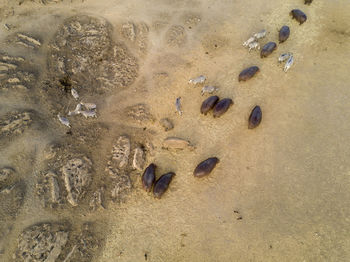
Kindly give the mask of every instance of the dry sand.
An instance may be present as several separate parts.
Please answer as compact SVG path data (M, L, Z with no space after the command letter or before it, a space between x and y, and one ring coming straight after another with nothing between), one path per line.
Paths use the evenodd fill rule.
M58 1L0 0L0 37L2 54L25 58L23 63L11 71L29 91L7 85L10 73L1 71L0 117L2 122L10 112L31 112L31 122L21 122L8 132L0 134L0 168L10 167L14 170L9 178L0 181L0 221L0 261L21 261L18 246L21 233L38 224L48 223L69 233L69 239L57 250L56 261L338 261L350 261L350 152L349 148L350 114L349 104L350 2L346 0L316 0L308 7L300 0L237 0L227 1L143 0ZM65 115L77 104L59 83L63 76L57 69L60 55L78 71L82 58L71 58L69 49L54 54L58 31L67 20L82 15L96 18L107 32L89 32L101 38L83 73L71 75L73 83L84 101L97 103L97 118L87 120L81 116L71 117L72 133L57 121L57 113ZM132 181L119 180L122 190L117 201L112 201L110 184L115 183L105 170L112 148L119 136L127 134L131 142L131 159L135 147L141 143L146 149L146 164L153 162L158 165L157 175L174 170L176 176L164 196L159 200L143 191L140 180L141 171L132 171L128 164L126 176ZM86 187L78 206L74 207L68 202L61 168L68 160L85 155L92 160L92 182ZM200 95L201 87L190 86L187 80L202 74L207 76L207 84L219 86L218 96L232 98L235 104L220 118L200 115L199 108L205 97ZM267 58L261 59L257 50L249 52L241 45L253 33L265 29L270 33L260 42L277 41L278 29L287 24L291 30L291 37ZM195 145L195 150L170 151L161 149L162 140L170 135L185 138ZM43 186L43 173L55 169L60 192L60 204L48 204L51 188ZM208 177L197 179L191 175L197 163L211 156L219 157L220 163ZM262 123L256 129L248 130L247 122L251 109L258 104L264 113ZM121 58L130 66L104 86L97 78L114 70ZM294 52L295 63L286 74L277 62L279 54L287 51ZM248 82L237 82L240 71L251 65L259 65L261 72ZM150 113L139 116L139 121L128 117L125 110L138 103L145 104ZM287 14L296 7L307 13L308 20L301 26ZM31 48L16 44L19 32L41 41ZM102 208L89 210L89 202L95 191L102 188ZM103 51L111 41L125 47L122 58ZM166 117L174 123L175 128L165 133L158 121ZM175 113L175 99L182 96L182 117ZM47 149L52 142L60 148L50 161ZM124 88L119 86L123 77L131 77ZM56 235L56 246L66 241ZM33 73L29 81L20 72ZM71 52L85 52L83 47Z

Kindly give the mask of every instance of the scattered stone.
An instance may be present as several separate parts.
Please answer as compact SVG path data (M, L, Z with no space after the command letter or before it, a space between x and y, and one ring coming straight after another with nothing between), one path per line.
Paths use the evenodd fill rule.
M91 160L86 157L81 158L75 158L68 161L61 169L67 193L67 201L73 206L77 206L79 201L85 193L86 188L90 185L92 179L91 168L92 164Z
M164 118L160 120L160 124L164 129L166 131L172 130L174 127L173 123L168 118Z

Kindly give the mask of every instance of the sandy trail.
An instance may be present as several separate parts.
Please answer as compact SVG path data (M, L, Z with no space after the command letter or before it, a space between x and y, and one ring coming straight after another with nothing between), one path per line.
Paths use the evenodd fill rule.
M11 261L17 246L17 238L24 228L40 222L65 221L70 224L72 232L80 232L79 228L86 222L92 223L96 237L100 242L86 261L343 261L349 260L350 172L348 141L350 125L347 120L350 116L348 99L350 95L347 54L350 50L349 38L350 4L345 1L315 1L309 6L305 6L302 0L274 1L158 1L66 1L44 5L37 2L25 1L20 5L1 0L0 21L14 27L9 31L1 28L2 52L24 57L38 68L40 73L33 94L39 91L49 72L46 60L56 31L66 18L82 14L105 19L112 27L112 39L123 43L138 62L138 77L130 87L107 90L89 91L81 87L81 96L98 105L98 118L91 121L72 117L73 138L66 134L67 130L51 120L57 113L51 105L29 93L11 90L2 90L0 111L1 115L14 110L31 108L39 112L38 124L10 142L1 144L0 166L13 166L18 177L26 186L26 194L13 224L4 211L1 215L10 229L9 234L3 227L1 233L7 240L2 246L0 257L3 261ZM86 198L100 186L108 186L107 175L104 170L113 144L119 135L128 134L132 141L151 141L155 148L146 158L147 164L153 162L158 165L157 176L173 170L176 176L162 199L158 200L142 190L139 171L132 171L133 188L122 203L113 203L105 192L105 208L89 212L87 200L77 207L64 204L58 208L44 208L35 191L39 173L46 168L43 152L49 143L58 140L74 152L74 137L78 133L78 137L91 136L91 144L83 142L80 150L92 158L94 177ZM219 86L218 96L232 98L235 104L221 118L199 115L200 104L208 95L200 96L201 87L189 86L188 80L202 74L208 78L206 84ZM287 24L291 30L291 37L267 58L261 59L257 50L249 52L241 45L253 33L264 28L270 33L260 42L277 41L278 29ZM8 44L14 32L26 32L42 41L42 48L32 51ZM126 107L140 103L147 104L153 120L144 122L130 121L123 113ZM196 146L196 150L170 151L161 149L161 143L168 135L187 139ZM194 178L192 173L197 163L211 156L219 157L220 162L211 175L201 179ZM247 120L254 105L261 105L264 119L258 128L248 131ZM294 52L295 63L287 73L282 72L283 66L277 63L278 55L288 51ZM245 67L258 65L261 71L252 79L246 82L238 82L238 75ZM301 26L287 15L292 8L301 8L308 16L307 22ZM136 27L136 38L123 36L123 27L128 21ZM158 122L165 117L171 119L175 127L172 131L164 132ZM175 99L182 96L183 116L176 114ZM66 248L57 261L62 261L70 249ZM61 105L65 109L73 107L74 101ZM73 255L70 261L79 259Z

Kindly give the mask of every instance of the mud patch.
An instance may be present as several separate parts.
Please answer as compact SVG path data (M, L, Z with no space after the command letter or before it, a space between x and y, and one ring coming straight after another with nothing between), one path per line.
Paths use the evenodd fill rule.
M16 253L16 261L33 261L37 262L44 261L56 261L67 242L69 234L64 226L60 224L54 224L44 223L44 224L32 226L24 230L19 237L17 250Z
M111 37L112 27L106 20L89 16L77 16L69 19L63 24L56 34L51 45L51 51L48 58L48 64L50 73L56 80L63 79L68 76L80 86L87 89L100 89L125 87L133 83L137 76L138 69L138 65L135 57L131 55L125 46L120 43L114 43Z
M23 203L25 192L25 187L24 182L20 181L13 183L5 185L7 186L2 186L0 189L0 201L2 205L0 211L0 215L1 221L5 221L9 219L15 218L17 215L19 210Z
M61 170L64 180L65 186L67 193L67 199L69 203L73 206L77 206L79 200L83 197L85 189L91 182L91 167L92 163L88 158L84 157L82 158L77 158L71 159L63 166Z
M152 121L154 120L154 118L150 112L149 107L145 104L139 103L141 104L136 104L125 108L124 112L128 118L139 123L142 123Z
M105 170L108 174L108 178L110 182L106 183L107 187L106 189L108 196L108 198L117 203L125 201L127 196L131 193L135 179L139 178L140 173L143 169L147 159L147 155L150 154L150 150L146 150L144 144L148 144L146 142L137 140L140 138L135 137L135 141L132 142L130 138L125 135L120 135L116 140L113 146L111 151L111 155L107 163Z
M168 30L165 35L165 39L168 46L171 47L181 47L186 43L187 39L187 34L183 26L179 25L172 25Z
M149 28L147 24L142 22L141 23L137 23L131 22L130 21L121 25L120 31L122 36L129 42L132 44L136 45L136 47L144 54L147 50L148 42L148 38Z
M15 261L21 261L46 262L53 261L81 261L83 262L92 260L98 249L98 243L101 243L101 240L97 240L96 236L93 231L93 225L89 223L83 224L80 228L75 229L68 223L44 222L28 227L19 235L17 249L15 253Z
M84 202L86 195L89 191L93 178L94 171L92 161L83 152L86 148L79 143L75 142L72 143L68 141L64 144L55 143L48 145L44 152L43 158L45 159L43 164L44 166L43 170L38 175L36 187L36 193L43 202L45 207L55 208L59 206L63 206L68 203L72 206L77 206Z
M23 90L29 89L34 87L34 84L37 79L37 72L25 70L30 67L32 71L34 66L26 62L25 58L16 56L11 56L4 53L0 53L0 89L6 89L13 88Z
M21 112L16 111L8 113L7 114L0 118L0 140L2 140L6 138L10 138L22 134L26 129L32 125L33 119L33 112L28 112L30 111Z

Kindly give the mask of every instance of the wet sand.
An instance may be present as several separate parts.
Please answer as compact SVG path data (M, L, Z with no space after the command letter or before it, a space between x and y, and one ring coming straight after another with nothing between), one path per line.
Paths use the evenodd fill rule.
M11 197L1 196L0 257L0 261L24 261L12 256L17 250L19 236L25 229L41 223L63 223L70 237L56 261L230 261L346 261L350 259L350 197L349 193L350 153L348 146L350 123L348 72L350 5L346 0L336 1L315 0L309 7L302 0L256 1L170 1L164 0L142 1L10 1L0 0L0 23L9 25L10 31L0 25L1 53L26 59L13 72L29 89L23 90L5 86L7 75L1 75L0 118L12 112L31 112L32 122L19 133L0 135L0 168L11 167L15 171L11 178L0 182L0 190L16 185ZM125 68L125 76L132 80L127 86L119 87L119 78L110 80L110 86L98 83L96 72L105 73L99 66L81 74L87 80L71 78L82 99L97 104L97 118L70 117L72 134L66 133L69 129L58 122L56 115L74 109L76 101L64 91L58 80L61 76L53 66L56 58L50 60L58 30L69 19L80 15L95 17L105 26L112 42L125 46L125 60L135 58L137 62L137 75L134 79ZM76 207L69 204L60 167L70 160L85 155L92 161L92 180ZM120 135L127 135L132 143L127 172L133 187L124 187L119 199L112 199L110 186L115 182L105 170L113 146ZM142 171L130 169L134 149L140 145L145 148L146 160L145 167L152 162L158 164L157 177L172 170L176 175L167 191L160 200L143 190L140 179ZM187 80L200 75L208 77L206 83L220 88L214 95L233 99L234 105L220 118L200 115L200 105L208 95L200 96L202 86L192 87ZM291 31L290 37L267 58L261 59L258 50L249 51L241 45L255 32L265 29L269 32L260 44L278 40L278 29L287 24ZM48 192L38 193L44 173L51 169L57 172L61 203L51 206L47 202ZM213 156L221 160L210 176L199 179L192 176L193 170L200 161ZM162 150L162 141L169 136L182 137L196 146L195 150ZM248 130L248 117L255 105L260 105L264 119L256 129ZM40 47L30 48L16 44L18 33L24 33L40 41ZM245 67L258 65L261 71L247 82L238 82L238 75ZM294 54L294 64L286 74L277 60L279 55L289 51ZM128 107L142 103L149 112L136 119L128 116ZM88 204L95 191L103 188L102 206L92 211ZM288 15L296 7L307 13L308 20L301 26ZM85 251L77 239L88 237L82 233L88 222L91 239ZM164 132L158 121L166 117L174 123L174 129ZM61 146L56 155L48 161L47 146L53 143ZM181 97L183 116L176 114L175 103L176 97ZM21 71L33 73L33 80L22 80ZM102 53L103 58L113 64L115 57ZM85 255L73 250L74 245Z

